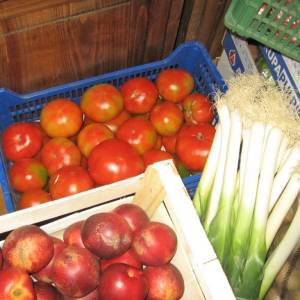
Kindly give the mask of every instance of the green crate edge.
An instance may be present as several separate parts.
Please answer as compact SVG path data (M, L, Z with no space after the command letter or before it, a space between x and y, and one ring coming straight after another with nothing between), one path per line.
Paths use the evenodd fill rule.
M261 6L263 3L268 2L273 3L269 0L264 1L256 0L258 1L250 0L232 0L232 1L225 15L224 22L225 26L233 32L236 33L242 37L249 39L253 39L261 43L270 48L272 48L286 56L287 56L295 60L300 62L300 47L295 47L295 49L291 49L285 44L278 44L277 42L270 38L270 36L265 37L257 32L252 31L250 28L250 24L252 21L254 16L253 12L258 10L256 6L252 11L250 5L255 2L257 3L255 4ZM238 21L234 16L233 11L237 9L245 14L245 11L252 13L247 15L246 19L244 15L245 25L241 25ZM297 14L297 18L300 19L300 9L299 11L299 17ZM246 7L242 7L244 1ZM300 43L300 41L297 42Z

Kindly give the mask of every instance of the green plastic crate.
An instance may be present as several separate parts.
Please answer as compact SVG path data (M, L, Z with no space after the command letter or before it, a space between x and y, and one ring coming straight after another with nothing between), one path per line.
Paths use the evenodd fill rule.
M261 43L270 48L272 48L295 60L300 61L300 0L233 0L230 5L225 17L225 26L234 32L245 38L251 38Z

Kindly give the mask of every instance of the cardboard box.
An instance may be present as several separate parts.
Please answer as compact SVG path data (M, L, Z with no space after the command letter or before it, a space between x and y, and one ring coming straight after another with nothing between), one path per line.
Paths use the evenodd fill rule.
M5 233L26 224L31 224L43 221L45 224L40 227L52 236L61 237L65 228L76 221L83 220L95 213L111 210L122 203L132 202L141 206L153 220L160 221L169 225L175 230L178 240L177 252L172 261L182 273L185 283L185 292L182 299L204 300L235 300L234 296L225 274L200 222L189 196L175 167L171 161L163 161L148 167L144 174L109 185L40 205L8 214L0 217L0 233ZM58 219L53 222L53 218Z
M288 58L277 52L260 44L250 42L227 31L224 36L223 43L224 50L217 65L218 68L225 81L231 78L237 73L243 73L254 74L261 71L257 68L257 62L259 58L262 58L265 62L269 69L275 82L281 87L285 88L291 93L292 99L291 105L294 107L300 117L300 63Z

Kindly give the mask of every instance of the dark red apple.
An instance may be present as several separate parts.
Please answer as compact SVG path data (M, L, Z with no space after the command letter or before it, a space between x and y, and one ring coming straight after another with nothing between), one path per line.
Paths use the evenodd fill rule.
M50 236L36 225L25 225L14 230L7 236L4 242L2 250L4 259L8 262L8 264L13 266L18 267L29 273L33 273L38 271L48 264L52 257L54 252L53 242Z
M157 222L149 222L139 231L135 235L133 240L132 247L137 254L141 262L146 265L152 265L152 266L165 264L171 261L176 251L177 247L177 239L176 234L173 229L169 226L163 223Z
M66 247L58 254L54 260L52 268L52 278L54 283L60 292L65 296L77 298L83 297L94 290L98 285L100 273L100 270L98 258L86 249L73 245Z
M87 218L82 228L81 234L82 240L86 248L99 257L105 259L112 258L120 255L127 251L131 245L133 235L131 230L128 224L125 219L116 213L112 212L104 212L95 214Z
M64 232L63 237L64 242L69 245L76 245L80 247L85 248L81 238L81 230L84 223L84 221L80 221L76 222L67 227Z
M29 274L22 270L18 268L9 266L5 268L0 271L0 300L36 300L32 280Z
M180 299L183 295L184 291L184 281L182 276L180 272L174 265L170 264L167 264L159 266L149 266L144 269L144 273L149 289L147 297L147 300L176 300Z
M131 248L129 248L126 252L119 256L109 259L102 259L100 263L101 267L102 272L103 271L109 266L113 264L119 263L123 263L139 269L143 268L142 267L142 265L137 255L133 249Z
M66 296L65 295L64 300L99 300L99 291L97 287L96 289L91 292L85 296L79 298L75 298Z
M36 295L36 300L64 300L63 295L52 285L51 284L39 281L37 281L33 283L34 290Z
M53 242L54 249L54 253L49 263L39 271L35 273L32 274L35 279L48 283L52 283L53 282L52 277L52 267L54 260L61 251L67 246L62 240L55 237L51 237L51 238Z
M143 271L125 264L113 264L106 269L102 274L100 278L99 285L99 299L104 300L144 300L147 294L147 284L143 274Z
M137 205L130 203L126 203L128 204L123 204L116 207L113 211L122 216L128 223L130 227L133 232L134 233L150 221L149 217L143 209Z

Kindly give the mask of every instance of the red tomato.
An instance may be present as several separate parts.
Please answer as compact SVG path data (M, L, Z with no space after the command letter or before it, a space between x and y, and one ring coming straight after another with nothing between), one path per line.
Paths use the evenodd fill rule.
M18 203L18 208L21 209L27 208L30 207L44 203L48 202L52 200L50 194L47 192L41 189L32 189L34 190L29 190L25 192L22 194Z
M12 267L8 267L0 271L0 299L5 300L34 300L36 299L33 287L33 281L28 273L18 268Z
M155 149L151 149L143 154L143 159L145 167L145 168L150 165L156 162L165 160L170 159L172 159L175 166L175 161L173 155L168 152L161 150Z
M120 114L119 114L114 118L109 121L104 123L111 131L115 133L119 127L121 125L127 120L129 119L131 115L126 110L122 110Z
M150 80L144 77L139 77L137 78L130 79L123 84L120 90L124 98L124 104L127 111L131 113L138 114L143 114L150 111L156 102L158 97L158 91L154 83Z
M4 155L10 160L15 161L24 158L30 158L36 155L40 149L42 145L42 134L41 130L31 123L20 122L11 125L4 130L2 138L2 144Z
M183 100L187 96L191 93L194 87L194 80L190 73L185 70L181 69L168 69L160 72L156 79L156 85L161 96L166 100L174 102L179 102Z
M162 137L161 136L157 134L157 138L156 142L154 146L154 149L159 149L157 150L161 149L162 145Z
M83 115L78 105L71 100L60 98L62 99L57 99L50 102L42 109L40 117L40 123L45 132L51 137L69 137L74 135L78 132L82 125L83 121Z
M82 110L86 115L89 118L97 122L106 122L114 118L122 111L124 106L124 102L123 98L121 94L116 87L110 84L98 84L88 89L83 95L81 99L80 105Z
M167 152L174 154L176 151L175 146L176 148L176 143L177 135L178 133L175 134L170 136L163 136L162 139L162 144Z
M99 123L91 123L84 127L79 133L77 139L77 145L81 152L85 157L88 157L92 149L103 141L107 139L113 138L114 136L113 132L110 129L104 125Z
M203 95L199 93L193 93L185 98L182 103L184 116L187 123L188 124L197 124L205 122L209 123L212 122L214 116L213 114L213 110L212 105L206 96Z
M49 184L49 190L51 195L53 199L58 199L67 196L75 194L91 189L93 186L93 181L88 173L83 167L79 166L67 166L60 169L50 177Z
M51 175L61 168L65 166L79 166L81 163L81 153L78 147L70 140L66 138L60 137L56 137L58 138L53 138L43 146L41 153L41 160L46 167L48 171L49 175Z
M138 153L131 145L124 141L116 139L109 139L96 146L92 151L88 159L88 169L90 174L94 180L98 185L103 185L108 184L140 174L144 171L144 165L142 159Z
M176 145L176 152L179 158L183 164L186 168L192 171L202 171L206 162L213 140L215 132L215 128L208 123L203 123L196 125L187 125L182 128L179 133L177 138Z
M151 112L150 116L150 120L157 132L162 136L170 136L175 134L180 128L183 123L184 118L182 112L178 106L174 103L165 101L161 103L155 105L155 106Z
M119 139L127 142L135 148L139 154L143 154L146 151L150 150L155 146L157 139L157 134L151 122L145 119L141 118L130 118L121 125L116 133L116 137Z
M42 189L47 182L48 176L46 167L39 161L35 159L30 158L27 158L16 161L10 168L9 171L9 176L11 184L14 189L19 192L23 192L34 189Z

